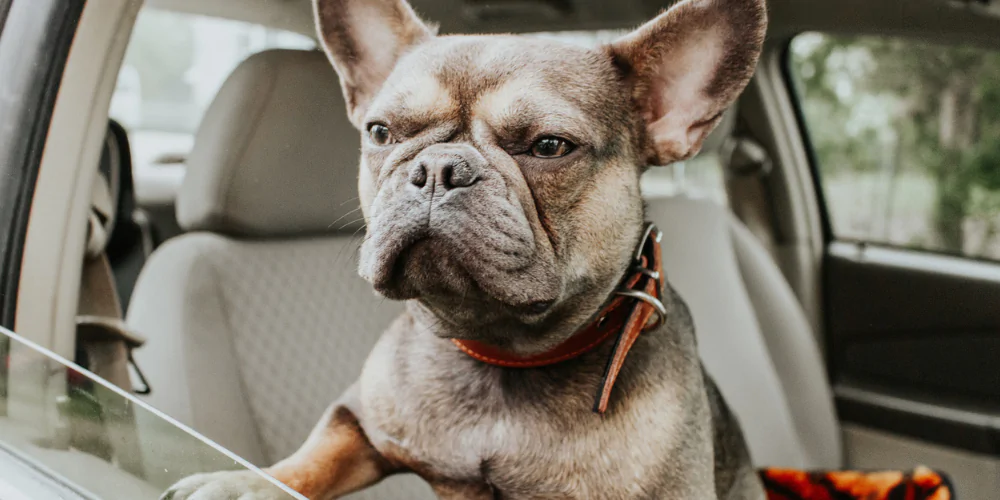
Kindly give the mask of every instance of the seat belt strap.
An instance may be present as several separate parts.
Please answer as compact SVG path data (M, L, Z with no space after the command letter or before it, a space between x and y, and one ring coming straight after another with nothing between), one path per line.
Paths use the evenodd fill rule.
M752 232L770 253L774 253L775 246L784 241L780 231L780 226L768 180L773 164L767 150L753 139L737 136L728 139L722 149L722 159L726 168L726 182L732 211Z
M93 187L88 225L86 255L84 260L77 313L77 344L87 356L86 367L94 373L128 391L133 391L128 369L128 364L132 363L144 386L140 393L149 393L148 384L132 358L131 351L144 343L144 339L129 330L123 319L123 313L111 267L104 250L110 236L109 231L113 228L114 206L107 182L103 175L98 174Z
M128 391L147 395L151 390L148 383L132 357L132 351L145 343L145 339L130 330L122 318L122 313L111 268L107 256L102 253L96 257L89 257L84 261L76 326L78 345L83 348L87 356L87 368L97 375ZM138 389L133 388L128 367L131 363L143 386Z
M133 359L132 350L143 345L145 339L129 330L125 324L112 270L104 249L109 235L107 226L112 209L104 179L100 175L97 180L89 219L87 249L83 263L76 321L77 362L99 377L129 392L149 393L149 386ZM70 384L65 402L67 414L74 404L88 404L99 416L96 426L86 420L68 415L72 422L70 442L74 447L118 464L121 468L139 477L144 477L144 466L136 428L135 411L130 402L111 391L86 384ZM145 388L137 391L133 388L129 368L131 363Z

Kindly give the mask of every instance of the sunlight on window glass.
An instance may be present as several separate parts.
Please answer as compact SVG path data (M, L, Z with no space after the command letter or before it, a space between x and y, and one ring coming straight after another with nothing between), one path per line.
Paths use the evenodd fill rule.
M192 147L194 134L206 109L229 74L248 56L271 48L312 49L316 47L314 40L305 36L240 22L145 8L140 14L120 72L109 115L129 131L132 149L137 195L141 200L169 202L183 176L183 162Z
M819 168L820 179L834 233L840 239L870 241L912 248L1000 260L1000 53L971 47L938 45L901 39L877 37L838 37L812 33L798 36L792 43L789 64Z

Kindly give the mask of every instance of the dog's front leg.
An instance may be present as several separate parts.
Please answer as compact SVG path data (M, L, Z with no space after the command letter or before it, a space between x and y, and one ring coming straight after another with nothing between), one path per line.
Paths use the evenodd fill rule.
M293 455L265 470L272 476L308 498L314 500L332 499L368 487L393 472L395 468L373 447L359 422L356 412L357 404L356 387L351 387L342 398L329 407L304 444Z
M451 481L436 481L431 480L430 483L433 490L440 500L493 500L498 497L492 487L485 483L462 483Z
M359 422L357 408L356 387L351 387L342 398L329 407L302 447L292 455L266 470L270 475L312 500L333 499L371 485L396 470L371 444ZM286 500L289 496L268 480L251 471L228 471L191 476L173 485L161 498L168 500L187 500L193 498L249 498L275 500Z

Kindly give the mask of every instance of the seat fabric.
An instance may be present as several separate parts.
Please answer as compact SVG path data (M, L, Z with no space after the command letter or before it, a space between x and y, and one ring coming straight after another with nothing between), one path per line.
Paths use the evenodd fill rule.
M802 308L771 258L745 227L723 207L709 201L677 197L648 201L647 218L657 224L664 233L662 244L666 277L689 306L694 320L700 353L708 370L741 423L755 464L761 466L780 466L798 468L835 468L841 465L839 435L823 361Z
M359 133L348 123L336 77L322 53L280 50L256 54L237 68L220 90L198 133L176 210L187 233L165 243L150 258L137 283L128 314L129 325L150 340L135 355L153 388L149 403L256 464L268 465L290 453L302 442L327 405L355 380L371 346L402 306L377 298L356 273L356 253L362 227L355 207ZM691 305L705 362L744 425L754 458L761 464L803 467L840 465L829 393L808 324L773 264L719 207L677 199L650 203L650 215L665 232L665 258L670 278ZM388 480L352 498L392 499L433 498L428 487L411 475Z
M380 334L402 306L376 297L370 286L356 275L356 252L362 236L356 193L359 134L347 121L340 87L331 66L321 52L274 50L254 55L238 67L221 88L198 131L177 204L178 220L188 232L170 240L152 254L137 283L126 321L150 340L135 355L153 389L146 401L257 465L269 465L291 453L302 443L327 406L357 378L365 357ZM412 475L389 479L354 498L388 499L435 498L424 483Z

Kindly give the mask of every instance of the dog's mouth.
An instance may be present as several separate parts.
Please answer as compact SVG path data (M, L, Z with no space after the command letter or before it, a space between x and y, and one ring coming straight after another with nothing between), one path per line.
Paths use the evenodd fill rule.
M361 247L362 257L360 273L363 278L370 282L377 293L389 299L396 300L405 300L415 298L418 291L408 284L406 277L408 264L413 258L414 254L422 253L421 247L428 244L428 237L420 233L415 233L408 237L404 237L388 245L387 238L379 238L380 242L377 248L367 248L367 243Z
M383 236L375 235L370 243L362 246L361 275L370 282L377 293L391 300L421 299L430 301L461 316L466 316L486 319L497 315L512 316L527 322L534 322L545 316L559 301L560 283L552 266L536 255L524 254L519 265L498 265L497 258L510 260L510 251L499 250L488 245L467 245L465 240L457 242L452 238L425 229L406 234ZM485 239L481 234L469 233L465 238L476 241Z

